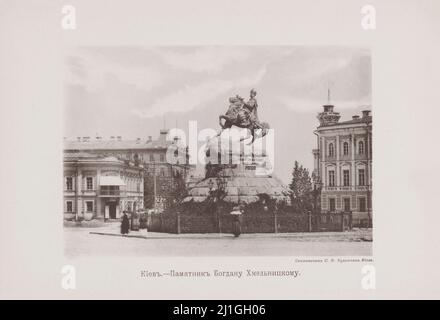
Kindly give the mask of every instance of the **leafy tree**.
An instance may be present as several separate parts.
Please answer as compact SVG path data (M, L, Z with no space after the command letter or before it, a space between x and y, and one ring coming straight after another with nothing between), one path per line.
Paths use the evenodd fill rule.
M177 170L174 172L172 177L168 176L162 176L144 175L144 208L153 208L155 205L154 188L154 184L156 184L156 196L165 198L165 208L168 208L180 203L187 195L187 188L184 174Z
M153 208L154 206L154 184L153 177L144 175L144 208Z
M291 190L291 199L294 210L302 212L306 212L313 209L313 205L312 182L308 169L299 164L297 160L295 162L292 174L292 180L289 186Z
M179 171L176 171L173 178L173 182L169 193L167 199L167 207L170 207L181 203L186 196L187 196L188 192L184 175Z

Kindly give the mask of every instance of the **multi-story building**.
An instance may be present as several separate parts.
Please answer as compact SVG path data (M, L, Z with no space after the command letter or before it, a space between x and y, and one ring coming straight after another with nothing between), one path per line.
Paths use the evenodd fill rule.
M372 212L371 202L372 196L372 117L369 110L362 111L362 116L353 116L351 120L339 121L341 117L339 113L334 111L334 105L323 105L324 111L318 114L319 125L314 133L317 137L317 149L313 149L314 159L314 169L313 174L316 184L321 191L320 204L320 209L322 213L347 212L352 212L353 226L371 226Z
M167 141L168 130L164 129L160 131L160 135L157 140L153 140L151 136L147 139L123 140L121 136L110 137L110 140L105 140L101 137L97 137L93 139L89 137L79 137L75 140L64 140L64 160L65 170L70 169L70 158L75 158L79 155L87 155L92 158L97 156L96 160L111 157L116 160L142 167L142 178L143 206L146 208L154 208L160 210L164 209L164 203L169 195L175 177L179 175L185 178L189 170L186 153L182 152L178 153L179 158L177 163L170 164L167 160L167 154L170 145L176 144L177 140ZM96 162L95 171L106 162ZM66 205L65 211L68 205L70 209L71 204Z
M120 159L129 160L137 163L154 164L159 171L161 167L166 170L167 166L166 155L168 146L174 142L165 140L169 130L162 129L158 140L153 140L150 135L147 140L139 138L135 140L123 140L121 136L112 136L109 140L105 140L101 137L98 136L93 139L89 137L79 137L75 140L64 140L64 153L69 153L82 151L107 156L113 156Z
M124 210L131 211L143 208L144 200L143 166L126 160L120 160L111 156L105 156L80 152L73 152L64 154L64 219L75 219L82 218L88 220L94 218L111 219L115 219L119 218Z

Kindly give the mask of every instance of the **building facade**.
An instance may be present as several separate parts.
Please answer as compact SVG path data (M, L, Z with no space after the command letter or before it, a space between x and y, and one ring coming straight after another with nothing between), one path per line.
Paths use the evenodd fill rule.
M88 220L95 219L117 219L121 217L123 211L132 211L143 208L144 200L143 165L136 165L132 162L121 160L114 157L79 152L77 153L68 153L64 155L64 219L83 219Z
M121 136L113 136L106 140L98 136L94 138L86 137L77 137L76 140L64 140L64 153L75 153L81 151L104 156L112 156L121 159L149 165L154 164L159 171L162 166L165 170L167 162L166 159L167 148L174 142L165 140L169 131L164 129L160 131L160 137L154 141L150 135L147 140L139 138L135 140L123 140Z
M369 110L362 111L362 116L355 116L349 121L340 121L340 114L334 111L334 105L323 105L323 112L318 113L319 125L314 133L317 137L317 148L313 150L314 160L314 169L313 173L315 186L320 190L320 207L321 213L352 212L352 225L366 227L371 226L372 217L372 117Z
M72 199L75 190L66 190L67 181L65 181L65 218L76 214L77 210L85 212L86 216L90 217L91 213L87 209L91 209L91 200L85 198L86 196L111 199L119 204L109 204L110 216L118 218L122 209L132 211L134 202L140 208L139 204L130 200L129 196L134 192L138 198L137 189L142 191L142 207L148 209L156 209L161 212L164 208L164 204L169 196L176 176L186 177L189 170L187 163L187 155L180 150L177 163L170 164L167 160L167 154L171 145L177 145L177 140L167 141L168 130L162 129L157 140L153 140L151 136L146 139L124 140L119 136L111 137L108 141L99 136L92 139L88 137L78 137L74 140L64 140L64 166L65 174L69 181L75 178L73 164L80 165L81 169L82 188L80 191L81 201L90 201L80 206ZM118 185L111 186L97 185L101 174L117 175L116 172L122 172L129 175L120 177L125 184L124 178L129 179L126 186L121 185L121 194L117 197L111 197L115 194L104 195L102 188L107 189L111 193L119 193L115 189ZM101 213L103 203L95 198L93 213ZM91 180L94 184L91 190L87 190L87 185ZM141 171L134 173L128 169L137 167ZM113 179L112 183L122 183ZM68 183L76 186L75 182ZM98 190L99 194L92 193ZM139 179L139 173L143 176ZM137 183L141 183L139 189ZM102 216L96 214L97 218ZM109 180L112 178L103 178Z

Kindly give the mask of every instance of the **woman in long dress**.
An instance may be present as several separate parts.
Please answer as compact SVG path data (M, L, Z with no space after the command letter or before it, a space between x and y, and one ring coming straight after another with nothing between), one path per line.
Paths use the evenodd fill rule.
M242 213L239 207L234 207L232 212L229 214L233 215L234 219L233 229L233 233L235 237L239 237L239 236L241 233L241 223L242 217L241 219Z
M124 213L121 225L121 234L123 234L124 235L129 233L129 221L128 217L126 213Z

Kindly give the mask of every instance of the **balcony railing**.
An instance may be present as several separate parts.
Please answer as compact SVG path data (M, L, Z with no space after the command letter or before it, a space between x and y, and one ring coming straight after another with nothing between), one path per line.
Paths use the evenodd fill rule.
M372 186L371 185L369 186L324 186L322 190L325 191L370 191L372 190Z
M79 195L93 195L113 197L124 197L128 195L126 194L137 195L143 195L143 191L136 191L116 190L102 190L92 189L86 190L88 189L84 189L79 192ZM69 193L67 194L73 195L77 192L74 188L73 190L64 190L64 193Z
M125 196L125 190L99 190L99 196L109 196L116 197Z

